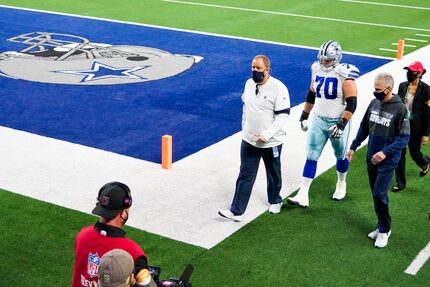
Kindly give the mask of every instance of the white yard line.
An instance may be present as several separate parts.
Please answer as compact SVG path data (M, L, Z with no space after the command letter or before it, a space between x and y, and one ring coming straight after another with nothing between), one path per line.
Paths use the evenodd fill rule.
M426 34L418 34L420 33L414 35L424 37L430 37L430 35Z
M363 1L351 0L340 0L338 1L344 2L357 3L361 4L378 5L383 6L396 7L410 9L429 10L430 10L430 8L426 7L414 6L403 5L395 4L384 3L376 2Z
M382 51L396 52L398 51L394 49L380 48L378 49Z
M416 274L426 262L430 257L430 242L429 242L426 247L422 250L420 252L412 262L409 266L404 272L411 275L416 275Z
M217 8L242 11L260 13L276 15L295 17L305 18L318 20L338 22L343 23L347 23L361 25L382 27L396 29L423 31L430 32L430 29L427 29L415 27L400 26L384 24L356 21L340 19L324 17L313 16L291 13L281 12L265 10L257 9L244 8L240 7L229 6L209 4L204 3L183 1L171 0L161 0L161 1L180 4L200 6Z
M416 47L416 45L406 44L403 45L406 47ZM392 43L392 45L397 46L398 46L398 43Z
M429 41L420 39L408 38L404 38L404 40L406 40L416 42L420 42L425 43Z

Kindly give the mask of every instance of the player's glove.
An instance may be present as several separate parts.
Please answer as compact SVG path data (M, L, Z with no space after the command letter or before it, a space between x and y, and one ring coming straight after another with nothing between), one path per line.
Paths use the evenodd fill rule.
M308 129L308 121L309 113L303 110L301 116L299 120L301 124L301 129L306 132Z
M345 118L341 118L336 125L331 126L328 130L329 134L330 134L330 138L334 139L338 139L342 136L343 132L344 129L347 123L347 121Z

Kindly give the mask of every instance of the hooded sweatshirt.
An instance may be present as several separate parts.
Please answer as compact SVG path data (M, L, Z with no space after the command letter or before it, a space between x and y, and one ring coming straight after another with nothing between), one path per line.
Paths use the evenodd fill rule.
M394 168L396 167L401 156L402 149L408 145L410 128L407 113L407 109L398 95L394 95L388 102L379 101L378 99L373 99L370 103L366 112L361 122L360 127L354 140L351 145L350 149L355 151L366 138L369 137L368 143L367 160L369 161L375 153L382 151L386 155L386 159L381 164L387 165Z

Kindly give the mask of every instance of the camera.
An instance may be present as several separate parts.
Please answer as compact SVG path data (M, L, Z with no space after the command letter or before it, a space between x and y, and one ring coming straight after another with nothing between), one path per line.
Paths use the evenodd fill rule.
M153 279L157 285L159 287L192 287L190 280L193 271L193 267L191 264L187 264L179 279L177 278L172 278L160 280L161 268L153 266L149 266L148 269Z

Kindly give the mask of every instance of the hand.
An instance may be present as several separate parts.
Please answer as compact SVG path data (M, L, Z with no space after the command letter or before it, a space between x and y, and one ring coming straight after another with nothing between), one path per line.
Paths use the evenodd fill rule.
M422 136L421 143L421 144L425 145L428 144L429 137L427 136Z
M342 136L343 132L344 129L348 121L347 119L343 118L341 118L337 123L329 128L328 131L330 134L330 138L334 139L338 139Z
M381 151L380 151L376 153L372 156L371 161L373 165L376 165L383 161L386 157L386 155Z
M302 131L305 131L305 133L308 129L308 120L304 120L300 122Z
M257 139L257 142L264 143L267 141L265 137L261 134L257 134L259 135L256 135Z
M303 110L301 116L299 120L301 124L301 129L306 132L308 129L308 121L309 113Z
M343 132L343 129L341 129L336 125L332 125L334 126L331 126L328 130L330 138L334 139L338 139L342 136Z
M149 287L151 282L151 277L150 273L148 269L141 269L135 277L135 286Z
M352 161L354 158L355 151L351 150L350 149L347 153L347 158L349 162L353 162Z

